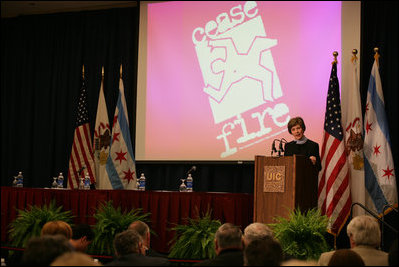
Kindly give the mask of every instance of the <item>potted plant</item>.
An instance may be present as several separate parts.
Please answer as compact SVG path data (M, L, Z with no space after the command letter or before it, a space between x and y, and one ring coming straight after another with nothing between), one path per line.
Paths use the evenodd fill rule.
M108 201L101 204L93 216L96 220L93 230L94 234L94 238L92 243L90 246L89 251L94 251L102 255L111 255L114 253L113 242L115 235L128 229L128 227L133 221L140 220L144 222L148 222L148 217L150 213L143 214L140 208L122 212L120 207L114 208L112 201Z
M319 210L315 208L311 209L304 213L301 212L299 208L298 208L291 212L290 213L288 219L278 216L273 219L277 222L269 225L274 232L275 236L280 242L285 254L301 260L317 260L322 253L330 250L326 240L325 235L327 233L328 217L321 214Z
M175 230L175 235L169 243L173 243L168 256L169 258L184 259L203 259L214 258L216 255L214 245L214 237L217 230L221 225L220 220L211 220L211 212L209 209L202 217L198 216L197 218L187 218L187 224L177 225L169 230Z
M39 236L42 228L44 224L50 221L54 221L59 220L71 223L72 218L71 211L62 211L63 206L56 207L56 203L53 199L48 205L43 205L42 207L34 206L30 206L25 210L18 210L17 208L18 213L17 218L10 223L9 236L11 241L11 245L18 247L25 247L29 239L34 236Z

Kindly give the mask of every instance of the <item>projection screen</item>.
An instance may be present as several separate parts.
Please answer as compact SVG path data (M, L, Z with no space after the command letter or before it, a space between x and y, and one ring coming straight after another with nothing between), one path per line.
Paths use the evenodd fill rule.
M321 144L328 86L333 51L338 51L338 76L341 82L341 53L349 55L353 48L359 49L360 27L351 29L345 42L342 37L345 31L342 15L348 13L356 18L360 18L360 4L347 3L351 8L351 12L345 12L340 1L295 1L291 2L281 1L249 2L209 1L144 2L140 1L140 16L136 143L136 160L211 161L252 161L255 155L270 155L272 140L284 138L288 141L293 140L287 131L287 123L291 117L302 116L306 125L305 136ZM352 23L350 18L346 23Z

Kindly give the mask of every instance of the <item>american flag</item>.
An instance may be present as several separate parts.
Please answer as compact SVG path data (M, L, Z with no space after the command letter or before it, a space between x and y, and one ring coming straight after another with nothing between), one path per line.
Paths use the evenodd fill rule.
M74 136L70 158L69 164L68 175L68 186L66 187L73 189L78 188L79 182L79 177L88 173L90 177L92 185L96 182L94 171L94 160L88 115L87 102L87 92L85 80L83 77L82 85L80 91L80 92L77 110L77 114L76 127L74 132Z
M325 116L323 141L321 151L322 169L319 175L318 198L318 205L320 210L323 215L327 215L329 219L328 231L335 236L338 234L344 225L350 213L351 201L349 178L349 167L347 162L343 136L344 132L341 126L341 111L339 85L337 74L337 64L334 60L330 77Z

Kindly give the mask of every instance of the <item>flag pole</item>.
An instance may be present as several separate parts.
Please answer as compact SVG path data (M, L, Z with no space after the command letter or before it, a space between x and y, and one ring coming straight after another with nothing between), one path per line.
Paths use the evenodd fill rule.
M358 59L357 56L358 50L357 49L353 49L352 52L353 55L351 59L352 63L356 60Z
M331 63L334 64L335 63L336 64L339 62L337 60L338 52L336 51L333 52L334 61Z
M376 59L377 67L379 67L379 56L380 58L379 52L379 48L377 47L375 47L374 50L375 54L374 57L375 61Z

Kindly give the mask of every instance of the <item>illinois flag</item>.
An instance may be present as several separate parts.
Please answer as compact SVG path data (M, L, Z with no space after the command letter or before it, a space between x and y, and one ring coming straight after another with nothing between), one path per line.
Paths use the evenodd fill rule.
M350 175L344 144L344 131L341 125L341 111L339 85L337 74L337 64L334 60L330 77L325 115L323 140L321 152L322 169L319 174L318 197L318 205L321 213L329 218L328 231L336 237L344 225L350 213L351 199L349 179Z
M372 69L368 87L367 98L364 118L364 153L365 185L370 197L366 199L367 207L380 214L390 205L397 207L397 194L396 179L393 159L392 157L390 136L385 111L385 107L382 87L378 67L378 63L375 59Z
M99 189L112 189L112 187L106 169L106 164L109 153L110 148L111 134L106 103L104 95L103 84L103 79L102 77L99 95L97 111L96 120L94 131L94 151L95 169L97 181L96 188Z
M350 174L350 183L352 202L356 202L365 205L365 198L366 192L364 180L364 170L363 147L363 120L361 106L359 83L358 58L353 54L350 65L351 69L351 81L350 85L342 88L342 124L345 129L345 144L348 162L349 162ZM353 213L354 216L365 214L365 210L358 206L354 206Z
M85 79L83 78L78 102L77 111L76 128L75 126L74 136L70 158L69 164L68 175L68 180L67 187L73 189L77 189L79 184L79 178L83 176L87 173L89 174L91 180L91 184L96 184L94 161L89 121L88 117L87 100L87 92Z
M114 116L113 120L111 144L110 153L107 160L106 167L110 182L113 189L135 189L137 179L136 174L136 170L131 141L129 127L127 108L124 93L124 89L122 77L121 76L119 83L119 94Z

